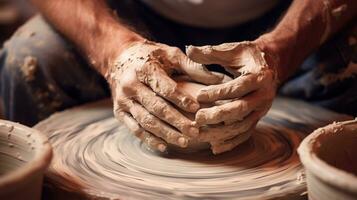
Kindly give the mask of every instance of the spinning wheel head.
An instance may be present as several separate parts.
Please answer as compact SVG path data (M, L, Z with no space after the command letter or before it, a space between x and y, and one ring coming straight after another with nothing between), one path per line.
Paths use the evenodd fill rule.
M249 140L233 151L216 156L207 151L185 154L174 152L167 154L160 154L147 150L137 138L127 131L124 125L120 124L113 118L111 104L107 100L58 113L38 124L36 128L47 134L54 149L54 157L47 175L49 181L56 187L72 192L79 192L94 197L129 199L231 199L235 198L246 199L267 199L285 197L289 199L301 198L301 194L305 192L306 186L302 168L296 152L296 148L307 133L324 123L342 118L341 116L327 111L298 102L284 99L278 99L269 114L259 123L258 127ZM313 113L320 112L324 118L316 118Z

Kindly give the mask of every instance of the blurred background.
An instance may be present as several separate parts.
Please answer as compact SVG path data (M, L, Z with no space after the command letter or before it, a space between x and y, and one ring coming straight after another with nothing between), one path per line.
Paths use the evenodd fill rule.
M22 24L35 13L35 9L33 8L29 2L29 0L0 0L0 42L1 46L6 39L10 37L13 32Z
M28 0L0 0L0 47L2 48L4 42L12 35L14 31L28 19L35 14L35 10L31 5ZM2 103L0 98L0 120L2 117Z

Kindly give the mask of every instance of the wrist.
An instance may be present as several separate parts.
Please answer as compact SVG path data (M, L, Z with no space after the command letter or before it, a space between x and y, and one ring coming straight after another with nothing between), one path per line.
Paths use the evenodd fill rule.
M105 43L106 44L107 51L104 52L102 56L102 63L101 63L103 70L102 74L105 75L109 72L107 71L112 71L115 66L115 63L119 56L129 48L135 44L136 43L140 42L144 42L146 39L142 37L135 33L131 33L127 34L121 34L111 38L107 38Z
M266 60L268 65L274 67L277 73L278 79L281 82L285 81L295 70L298 64L295 61L295 57L293 49L294 45L291 44L291 40L276 37L274 33L268 33L261 36L254 41L262 51Z
M108 72L112 70L115 61L124 50L131 46L131 45L140 41L145 41L145 38L136 33L129 30L124 27L120 26L117 29L115 24L110 25L112 26L107 26L106 30L99 34L94 35L90 41L93 41L92 44L87 52L87 56L90 63L98 72L104 76L107 76Z

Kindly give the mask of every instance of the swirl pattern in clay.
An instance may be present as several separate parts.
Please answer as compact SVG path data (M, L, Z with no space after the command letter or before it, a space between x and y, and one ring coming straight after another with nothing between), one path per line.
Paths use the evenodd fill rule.
M67 191L79 192L90 198L119 199L245 199L300 198L306 189L302 166L296 153L296 149L301 141L307 134L317 127L343 117L334 113L299 102L285 99L277 99L269 113L258 125L256 130L248 141L232 151L216 156L207 151L187 154L172 152L165 154L150 151L121 124L113 118L112 109L109 101L98 102L55 114L35 127L47 134L54 149L54 158L51 164L47 177L52 184ZM320 117L314 116L316 112L322 113Z

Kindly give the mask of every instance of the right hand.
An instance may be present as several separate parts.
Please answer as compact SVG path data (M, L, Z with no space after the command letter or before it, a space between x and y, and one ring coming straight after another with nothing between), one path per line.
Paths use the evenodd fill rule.
M134 42L120 54L114 64L109 69L106 76L111 88L114 106L114 113L117 119L124 122L132 132L151 148L162 152L166 150L168 143L176 145L183 148L187 146L189 138L198 136L199 130L195 126L193 121L189 119L177 110L175 106L187 112L195 113L199 108L199 104L191 95L177 87L177 83L171 78L175 75L187 75L191 80L202 83L207 85L221 83L223 76L210 72L201 64L196 63L187 58L185 54L177 47L172 47L156 42L145 41Z
M277 62L271 62L277 60L270 52L261 50L261 44L255 41L243 41L245 42L226 43L214 46L209 45L200 47L193 46L189 46L186 51L189 58L196 62L204 64L217 64L223 67L226 71L230 72L234 79L218 85L210 85L203 88L198 92L197 100L202 103L210 103L212 104L224 101L224 103L218 104L207 108L203 108L197 111L195 118L197 125L204 126L200 132L200 139L204 142L210 142L213 153L216 154L231 150L244 141L248 139L257 123L269 110L275 97L278 83Z

